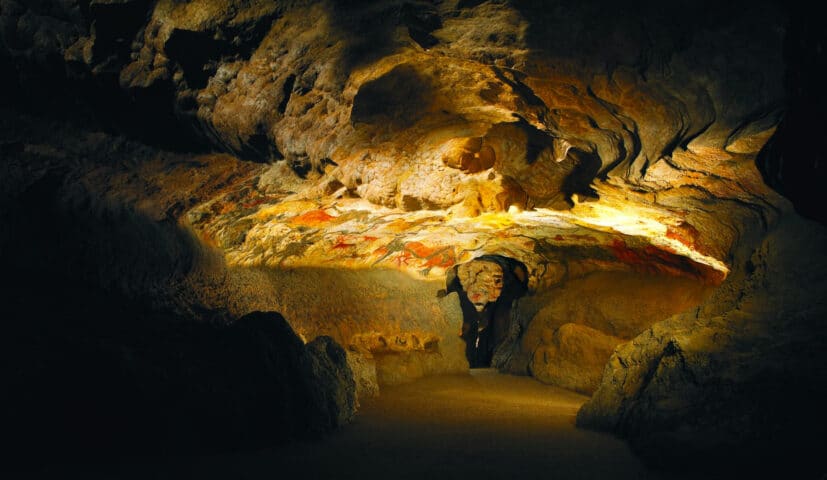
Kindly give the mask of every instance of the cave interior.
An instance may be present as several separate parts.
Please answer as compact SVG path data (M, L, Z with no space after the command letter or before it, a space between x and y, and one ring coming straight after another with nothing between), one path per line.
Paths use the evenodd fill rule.
M823 479L823 439L827 432L827 217L821 196L825 184L824 131L824 30L813 10L770 0L717 2L470 0L0 0L0 257L4 271L0 415L4 470L21 478L85 476L144 478L200 465L199 476L232 477L244 463L249 479L301 472L321 478L382 477L405 461L402 476L500 478L510 472L533 478L555 471L565 478L731 478L736 475ZM469 454L463 441L490 444Z

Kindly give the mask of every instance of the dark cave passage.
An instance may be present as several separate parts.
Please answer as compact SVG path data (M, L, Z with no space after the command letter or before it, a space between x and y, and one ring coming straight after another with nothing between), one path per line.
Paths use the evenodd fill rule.
M455 266L446 278L447 292L458 292L463 316L462 337L466 345L466 355L470 368L486 368L491 366L494 352L507 339L511 323L511 313L513 301L527 293L527 268L522 262L500 255L484 255L467 263Z

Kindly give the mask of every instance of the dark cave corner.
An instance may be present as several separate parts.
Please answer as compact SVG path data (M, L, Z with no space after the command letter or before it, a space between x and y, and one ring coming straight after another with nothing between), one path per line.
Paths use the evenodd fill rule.
M513 321L512 312L513 302L527 293L527 268L522 262L500 255L484 255L467 263L456 266L450 270L446 279L447 292L458 292L463 318L461 337L467 346L465 350L470 368L502 367L501 352L510 351L519 336L519 330Z
M827 178L825 151L810 140L820 136L823 131L823 113L827 105L827 97L822 86L823 78L821 74L827 66L827 58L822 47L827 39L819 20L797 11L790 19L784 41L786 105L784 116L776 130L755 159L755 163L765 183L792 202L798 214L827 226L827 211L822 207L821 190Z
M125 205L107 205L61 171L54 171L0 199L0 218L8 229L0 234L0 261L10 282L0 293L6 321L0 340L0 377L5 385L0 393L0 428L8 446L0 455L0 473L96 462L108 463L248 450L318 437L348 422L355 412L355 384L342 347L323 335L305 345L284 317L276 312L251 312L237 318L200 304L182 305L169 298L158 298L156 291L196 274L200 253L190 234L173 222L158 221Z

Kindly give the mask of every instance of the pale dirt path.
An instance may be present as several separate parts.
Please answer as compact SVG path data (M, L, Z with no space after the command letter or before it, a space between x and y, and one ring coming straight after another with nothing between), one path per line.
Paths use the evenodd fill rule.
M431 480L444 478L505 479L647 479L666 478L648 470L630 451L625 443L609 435L577 429L574 425L576 412L587 397L540 383L530 378L502 375L490 370L474 370L471 375L430 377L408 385L383 389L380 398L363 403L360 414L352 424L316 443L298 443L276 451L264 451L206 459L193 465L181 466L169 477L273 479L277 478L338 479L342 478Z
M476 479L650 479L673 478L650 471L633 455L625 443L609 435L577 429L574 425L576 412L587 397L540 383L530 378L502 375L490 370L475 370L469 375L429 377L408 385L383 389L380 398L363 403L360 413L353 423L315 442L298 442L284 447L210 457L193 458L164 465L124 465L101 474L105 478L224 479L411 479L426 480L471 478Z

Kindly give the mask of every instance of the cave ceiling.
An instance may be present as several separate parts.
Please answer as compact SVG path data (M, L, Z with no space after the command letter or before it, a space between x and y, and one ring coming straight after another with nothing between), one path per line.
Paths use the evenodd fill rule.
M145 111L131 126L148 136L175 136L159 118L174 117L182 142L189 138L230 154L210 170L226 181L218 188L195 191L175 215L204 242L223 251L229 265L285 268L303 266L399 269L421 278L443 278L448 268L486 254L502 254L527 264L531 289L550 287L566 278L598 270L640 271L690 277L715 286L726 278L734 246L790 207L763 183L754 159L779 123L783 96L780 15L770 15L771 3L749 11L723 6L711 12L702 4L680 7L643 2L631 7L591 2L559 2L549 6L525 1L350 2L340 1L175 0L93 0L79 13L55 15L50 24L31 20L43 11L6 9L6 38L14 37L17 56L58 51L73 81L102 85L115 83L134 108ZM157 177L146 179L162 192L171 182ZM176 188L194 188L185 177Z

